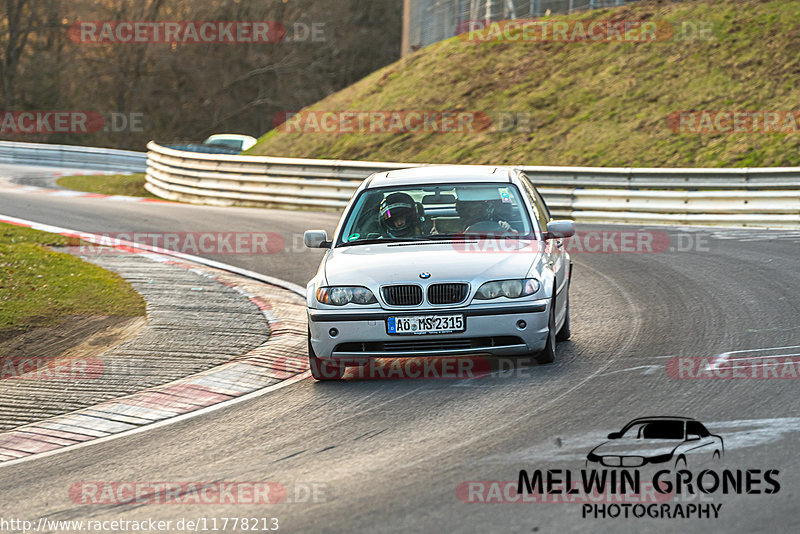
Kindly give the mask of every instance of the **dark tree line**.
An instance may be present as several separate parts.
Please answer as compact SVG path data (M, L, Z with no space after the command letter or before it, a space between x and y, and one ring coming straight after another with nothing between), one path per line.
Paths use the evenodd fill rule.
M402 2L395 0L55 0L0 0L0 111L51 110L98 111L107 118L113 113L123 118L117 125L120 131L101 131L94 134L0 134L1 139L90 145L141 149L150 138L164 141L199 140L212 133L227 132L258 136L272 128L274 117L282 112L298 110L348 85L400 57ZM287 38L280 43L124 43L104 44L77 42L70 29L78 21L278 21L288 29ZM141 129L138 124L121 126L131 115L141 118Z

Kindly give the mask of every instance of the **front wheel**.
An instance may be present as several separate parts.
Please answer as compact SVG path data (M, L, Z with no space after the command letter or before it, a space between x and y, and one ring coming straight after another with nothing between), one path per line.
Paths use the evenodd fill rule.
M551 302L548 323L548 330L547 341L545 347L542 351L535 355L535 359L539 365L552 363L555 359L556 349L556 336L555 313L555 295Z
M341 379L344 375L346 369L345 365L336 362L332 362L318 358L314 352L311 342L310 328L308 334L308 352L309 364L313 378L319 381L328 381Z

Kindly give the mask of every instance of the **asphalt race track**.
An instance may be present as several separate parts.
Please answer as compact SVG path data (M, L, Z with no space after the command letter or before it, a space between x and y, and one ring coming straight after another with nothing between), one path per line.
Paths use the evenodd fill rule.
M307 379L249 401L164 427L0 469L3 516L26 519L81 520L276 517L284 532L619 532L664 531L754 532L798 530L797 497L800 491L798 376L781 379L674 379L664 370L671 357L716 357L720 363L741 353L756 358L800 354L800 231L650 228L671 234L672 243L688 250L657 253L576 253L571 295L572 340L559 344L556 364L538 367L527 362L505 365L487 377L471 380L351 380L322 384ZM582 517L582 504L465 502L458 485L471 481L517 481L519 470L582 469L587 452L636 416L694 416L725 439L725 455L718 469L778 470L778 493L675 496L673 501L722 504L718 519L634 519ZM130 203L0 191L0 213L88 232L267 231L283 234L287 247L273 255L215 255L211 258L304 285L317 269L320 252L301 249L303 229L335 227L336 215L239 208L216 208L163 203ZM70 498L70 487L84 481L277 481L289 489L288 502L272 505L78 504ZM579 226L579 230L629 230L637 228ZM4 165L0 175L25 172Z

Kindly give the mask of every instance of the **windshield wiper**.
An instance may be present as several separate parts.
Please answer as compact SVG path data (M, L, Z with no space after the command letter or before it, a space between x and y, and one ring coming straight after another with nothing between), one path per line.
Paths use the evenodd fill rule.
M427 241L441 241L445 242L450 241L462 241L473 240L479 238L480 236L464 234L446 234L444 235L433 235L425 236L423 239Z
M340 247L356 245L383 244L403 242L409 242L426 240L425 238L420 236L413 236L415 237L401 238L381 238L357 240L345 242L338 245Z
M440 240L444 241L449 240L467 240L490 239L495 239L499 238L508 239L535 239L535 235L527 234L499 233L470 233L448 234L438 234L425 236L420 239L427 240Z

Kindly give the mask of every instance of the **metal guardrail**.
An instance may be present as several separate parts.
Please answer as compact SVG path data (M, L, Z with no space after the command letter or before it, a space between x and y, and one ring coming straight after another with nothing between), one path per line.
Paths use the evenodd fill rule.
M523 166L524 171L534 180L556 216L573 218L580 222L615 222L800 227L800 168L720 169L656 169ZM399 163L303 159L194 153L167 148L152 142L148 144L147 190L165 199L216 205L243 205L285 208L342 209L363 179L373 172L428 165Z
M185 151L198 152L216 154L227 154L234 155L239 154L242 150L237 150L232 148L217 144L191 143L182 144L177 143L175 144L164 145L165 147Z
M24 143L0 141L0 163L43 166L52 166L81 169L101 170L123 172L145 172L147 165L147 154L142 152L67 145L59 145L35 143Z

